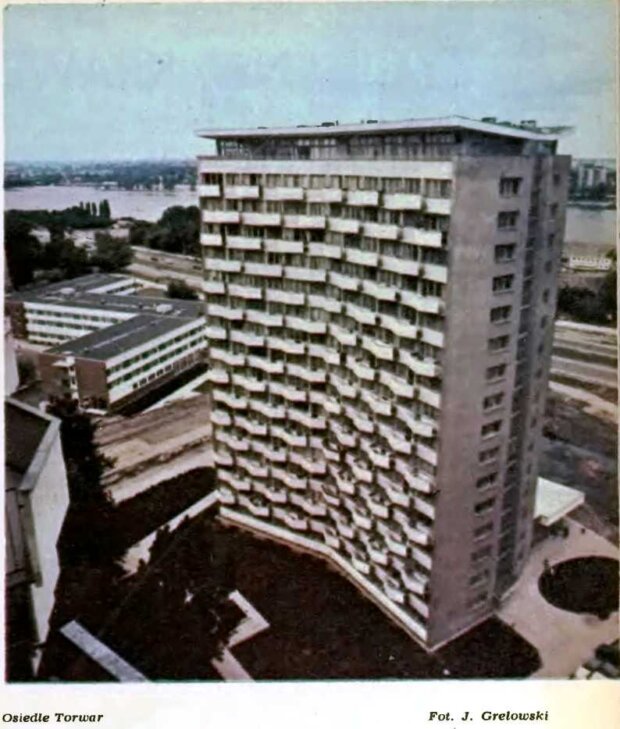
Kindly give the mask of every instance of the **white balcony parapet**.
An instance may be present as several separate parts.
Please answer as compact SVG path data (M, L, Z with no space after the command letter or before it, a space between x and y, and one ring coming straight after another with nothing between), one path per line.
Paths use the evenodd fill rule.
M243 397L238 397L231 393L223 390L215 389L212 395L214 401L222 403L233 409L247 409L247 398Z
M391 464L391 459L390 455L387 451L378 449L368 445L365 450L366 454L375 467L389 469Z
M342 412L342 405L334 399L329 398L324 401L323 407L326 411L332 415L340 415Z
M237 367L245 365L245 355L231 352L222 348L209 347L209 359L223 362L231 367Z
M347 262L359 265L369 266L375 268L378 264L378 254L377 252L362 250L355 248L345 248L345 256Z
M329 364L336 365L340 364L340 354L335 350L323 345L317 344L310 344L308 347L308 352L310 356L319 358Z
M351 562L353 566L356 570L362 574L367 575L371 574L371 567L366 560L359 556L351 556Z
M274 485L265 485L263 488L264 494L272 503L279 504L286 504L288 500L288 493L286 487L278 487Z
M434 485L431 478L419 473L413 472L410 466L404 461L399 458L397 458L394 465L395 469L403 478L409 487L422 493L432 493L434 489Z
M267 238L264 242L264 247L267 252L276 253L303 254L304 250L304 243L301 241L293 241L281 239L271 239Z
M286 315L286 326L293 331L302 331L311 334L325 334L327 330L327 324L322 321L314 321L300 317Z
M262 242L260 238L256 237L227 235L227 247L232 250L248 250L252 251L261 250Z
M234 284L228 284L228 291L229 295L246 299L258 300L262 299L262 291L260 288Z
M440 314L443 305L439 298L431 296L424 296L415 292L405 290L400 292L401 303L417 310L425 313Z
M424 230L419 228L409 227L404 227L402 233L402 242L415 245L432 248L442 248L442 235L441 231L433 230Z
M390 210L420 210L422 205L422 200L421 195L417 194L399 193L385 193L383 200L383 207Z
M376 324L377 317L376 313L365 308L349 303L346 306L346 310L347 316L349 316L359 323L361 324L374 325Z
M411 455L413 447L411 442L405 438L406 437L396 430L384 424L379 424L379 431L383 437L387 440L391 448L399 453Z
M401 348L399 351L398 356L399 362L409 367L409 369L417 375L434 378L440 376L441 368L433 359L422 359L421 357L417 357L408 351Z
M252 476L256 478L267 478L269 474L269 468L258 463L249 458L241 456L237 458L237 465L238 465L245 470Z
M198 184L197 187L197 193L200 198L216 198L220 197L221 193L220 186L219 184Z
M286 416L286 411L283 405L272 405L264 401L251 399L249 402L250 408L254 411L259 413L270 419L277 420L283 420Z
M400 228L398 225L377 223L368 222L364 224L364 235L369 237L390 240L397 240L400 232Z
M437 409L441 408L441 397L440 393L429 389L423 386L419 386L419 397L420 401L428 404Z
M278 467L272 467L271 472L272 476L277 479L286 484L289 488L297 490L305 491L309 482L306 477L300 477Z
M451 198L439 198L425 197L425 211L432 214L445 215L450 215L451 211Z
M437 455L436 451L429 447L419 442L416 446L416 452L418 457L430 464L436 466L437 464Z
M201 233L200 238L200 242L202 246L207 247L221 247L223 244L223 239L221 233Z
M446 266L437 264L426 263L421 265L421 269L419 275L429 280L445 284L448 279L448 271Z
M220 502L227 505L231 505L236 503L236 497L233 491L225 487L218 487L218 497Z
M340 259L342 256L343 249L337 245L322 243L310 243L308 249L308 255L311 257L323 257L333 259Z
M305 267L286 266L284 270L285 277L291 280L314 282L325 282L326 278L326 271L322 269L313 269Z
M228 451L215 449L213 452L214 463L218 466L227 466L229 467L233 465L233 460L232 456Z
M275 395L278 395L291 402L307 402L308 396L307 392L305 390L301 390L290 385L274 381L269 383L269 392Z
M330 284L344 290L355 291L357 290L360 284L360 279L335 272L330 272L329 275L328 280Z
M347 204L355 206L377 206L379 202L379 193L376 191L348 191L346 194L346 200Z
M418 327L410 323L404 319L400 319L386 314L381 314L381 326L399 337L405 337L414 339L417 337Z
M211 420L212 424L220 426L230 426L232 422L231 417L227 411L223 410L214 409L211 414Z
M326 188L320 189L310 189L306 190L306 199L308 203L336 203L341 202L343 198L343 194L341 188Z
M205 270L210 271L228 272L237 273L241 272L241 261L237 260L230 260L214 258L206 258L204 262Z
M330 231L348 234L356 234L359 232L361 225L360 221L356 219L347 219L345 218L329 217L329 229Z
M231 200L250 199L258 199L260 193L258 186L236 185L224 186L224 197Z
M229 383L229 375L228 371L220 368L212 368L206 373L206 381L211 382L222 385Z
M348 355L346 360L347 366L356 376L362 379L371 381L374 380L376 370L372 367L362 361L351 355Z
M282 217L280 213L247 212L244 212L241 217L241 221L244 225L266 227L275 227L281 225Z
M244 274L256 276L278 278L282 276L283 267L277 264L255 263L244 263Z
M415 509L429 518L434 519L435 514L434 505L430 504L421 498L417 497L414 497L414 505Z
M207 325L205 328L205 334L206 338L210 341L217 340L226 340L228 337L227 332L225 328L220 326Z
M432 567L432 559L430 555L429 555L421 549L413 546L412 551L412 555L416 562L417 562L425 568L430 570Z
M284 226L288 228L299 229L324 229L326 224L326 220L325 216L315 215L284 215Z
M280 350L289 354L295 354L300 355L305 353L305 344L302 342L297 342L293 340L269 335L267 338L267 344L270 349Z
M284 363L281 361L272 361L268 359L254 355L249 355L247 358L247 362L248 366L258 369L269 374L282 374L284 371Z
M288 374L299 378L314 384L326 383L326 373L322 370L314 370L302 365L292 364L287 364L286 369Z
M398 293L397 288L373 281L364 281L363 286L363 292L377 299L387 301L395 301Z
M396 537L393 533L387 533L384 537L387 548L388 547L389 551L401 557L406 557L408 553L408 549L406 544L398 539Z
M271 314L266 312L249 309L245 311L245 317L246 321L268 327L283 327L283 316L280 314Z
M217 304L207 304L207 312L209 316L220 317L229 320L234 320L241 321L244 317L244 309L238 308L233 308Z
M294 292L275 289L267 289L265 292L266 299L270 302L280 303L290 305L299 306L303 306L305 302L305 294Z
M405 604L405 594L400 588L394 581L384 582L384 588L386 596L391 600L399 604Z
M329 332L341 345L355 346L357 339L356 333L348 330L340 326L330 322L329 327Z
M313 294L308 295L308 304L312 307L321 309L329 313L334 313L339 314L342 309L342 303L329 297Z
M275 425L271 427L271 435L282 440L290 446L299 447L307 447L307 436L304 434L298 434L283 427Z
M254 436L266 436L268 428L266 423L256 421L246 417L235 415L234 422L235 426Z
M230 333L230 340L250 347L260 347L264 346L265 340L265 336L241 330L232 330Z
M290 407L287 412L288 416L288 419L299 423L305 427L311 429L324 429L326 426L326 421L324 417L313 417L307 413Z
M329 381L337 390L340 396L341 395L348 398L353 398L357 397L358 390L358 386L349 382L348 382L334 373L329 373Z
M304 189L301 187L265 187L263 191L263 196L265 200L274 201L303 201L304 197Z
M340 546L340 539L337 534L336 530L329 530L326 528L324 535L324 539L326 544L333 549L338 549Z
M207 280L202 282L202 291L206 294L224 294L226 291L226 285L221 281L217 281Z
M382 473L377 473L377 481L382 488L384 489L387 496L390 501L397 506L408 507L410 503L410 498L408 494L404 492L402 488Z
M268 460L273 463L282 463L286 462L288 455L287 449L285 448L278 449L260 440L252 440L252 449L253 451L262 455Z
M380 260L381 267L385 270L403 275L418 276L420 264L415 261L405 259L397 258L391 256L383 255Z
M240 215L238 211L210 210L202 210L202 219L204 223L211 224L236 224L240 222Z
M401 573L401 578L406 588L411 592L421 595L425 593L426 588L424 582L419 579L416 574L403 570ZM412 596L409 596L410 602Z
M390 346L379 340L373 339L365 335L362 339L362 347L373 354L378 359L389 361L393 361L394 357L394 347Z
M389 416L392 414L392 402L379 396L368 390L363 389L360 393L361 398L371 409L375 414Z
M302 468L307 472L314 475L323 475L326 471L326 463L308 458L296 451L292 451L289 458L290 462L300 466Z
M414 388L401 378L385 371L380 371L379 378L380 382L388 387L392 391L394 395L401 397L414 398Z

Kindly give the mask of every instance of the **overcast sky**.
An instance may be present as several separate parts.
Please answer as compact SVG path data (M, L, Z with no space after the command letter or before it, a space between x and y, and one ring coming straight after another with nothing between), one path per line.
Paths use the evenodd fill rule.
M585 157L614 156L614 0L509 0L505 2L457 2L167 5L11 6L5 12L5 118L7 160L58 160L190 157L209 150L208 142L195 138L196 128L314 123L326 120L397 119L458 114L472 117L495 116L502 120L536 119L543 124L573 124L577 131L562 142L562 151Z

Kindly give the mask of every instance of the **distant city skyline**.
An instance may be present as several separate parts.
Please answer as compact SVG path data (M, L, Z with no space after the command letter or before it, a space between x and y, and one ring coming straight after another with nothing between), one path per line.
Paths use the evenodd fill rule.
M188 159L212 148L194 134L197 128L275 126L319 123L324 120L397 119L459 115L473 117L494 116L501 120L535 119L542 125L572 125L576 130L562 140L560 150L578 157L598 158L615 157L614 3L610 0L528 0L517 2L303 3L274 4L66 5L9 6L5 11L5 158L11 162L71 162L143 159Z

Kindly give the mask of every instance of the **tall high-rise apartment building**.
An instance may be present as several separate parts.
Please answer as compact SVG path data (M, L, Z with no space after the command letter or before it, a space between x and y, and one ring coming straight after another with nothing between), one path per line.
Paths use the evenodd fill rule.
M199 158L199 183L213 404L214 446L223 517L326 557L424 646L435 648L487 617L522 571L530 547L538 454L551 349L557 273L562 243L570 159L556 154L557 138L529 122L513 125L451 118L348 125L200 132L217 143L217 156Z

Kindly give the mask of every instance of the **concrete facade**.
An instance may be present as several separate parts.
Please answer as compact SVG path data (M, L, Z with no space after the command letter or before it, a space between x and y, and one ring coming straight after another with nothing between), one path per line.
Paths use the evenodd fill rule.
M569 158L555 156L556 139L536 130L452 120L410 123L203 133L216 139L220 156L199 159L210 371L213 401L214 451L223 508L295 543L316 544L316 552L347 564L392 611L392 616L427 647L435 648L489 616L522 569L529 552L540 433L550 355L557 273L563 235Z

